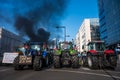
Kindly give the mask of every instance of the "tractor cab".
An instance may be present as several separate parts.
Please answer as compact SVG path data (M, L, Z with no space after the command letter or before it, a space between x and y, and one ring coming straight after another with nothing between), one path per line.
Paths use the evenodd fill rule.
M25 48L23 47L19 47L17 50L17 52L21 55L25 55Z
M68 50L72 47L71 46L69 43L65 42L61 42L60 45L59 45L61 50Z
M104 41L91 41L93 42L89 42L87 46L88 46L88 51L94 50L95 51L99 51L97 52L101 51L104 51L106 47L105 48L105 44Z
M39 51L40 49L40 45L31 45L31 49Z
M19 55L27 56L30 55L30 45L25 43L24 45L19 46L16 50L17 53L18 51Z

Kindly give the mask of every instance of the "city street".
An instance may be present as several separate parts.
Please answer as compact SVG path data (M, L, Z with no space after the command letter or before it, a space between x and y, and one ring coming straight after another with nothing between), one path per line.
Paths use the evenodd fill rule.
M120 80L120 0L0 0L0 80Z
M34 80L32 79L37 80L120 80L120 71L118 70L105 70L107 69L103 70L102 69L100 70L92 70L88 68L82 67L81 67L78 69L66 68L54 69L53 67L48 69L44 69L41 71L35 71L30 69L26 69L18 71L15 71L12 66L0 66L0 80Z

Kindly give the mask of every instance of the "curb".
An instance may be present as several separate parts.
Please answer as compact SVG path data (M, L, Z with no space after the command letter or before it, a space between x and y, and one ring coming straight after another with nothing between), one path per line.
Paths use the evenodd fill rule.
M120 71L120 62L118 60L117 65L117 66L115 70L118 71Z

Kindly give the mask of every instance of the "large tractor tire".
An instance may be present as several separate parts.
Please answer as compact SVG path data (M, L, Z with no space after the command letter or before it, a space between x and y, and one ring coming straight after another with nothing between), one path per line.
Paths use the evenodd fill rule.
M117 65L117 56L115 55L109 55L108 60L111 68L115 69Z
M14 65L14 70L22 70L24 66L25 65L20 65L19 62L19 56L15 58L13 63Z
M42 69L42 60L40 56L35 56L35 58L33 64L33 69L36 71L38 71Z
M60 68L61 66L60 56L54 56L54 68Z
M79 66L79 59L77 55L73 55L75 56L72 56L71 64L72 68L78 68Z
M92 69L98 69L99 67L99 61L97 56L96 55L88 54L87 59L88 63L88 67Z
M53 57L52 53L50 53L49 58L49 65L52 65L53 61Z

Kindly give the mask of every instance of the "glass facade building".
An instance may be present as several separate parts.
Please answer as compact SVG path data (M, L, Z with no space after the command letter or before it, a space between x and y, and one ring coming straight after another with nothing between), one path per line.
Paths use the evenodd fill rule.
M98 0L99 14L100 21L99 19L100 25L100 38L106 42L107 46L114 46L118 44L119 42L120 44L120 0Z
M90 28L91 40L92 41L100 40L100 36L99 27L99 19L97 18L94 18L90 19Z

